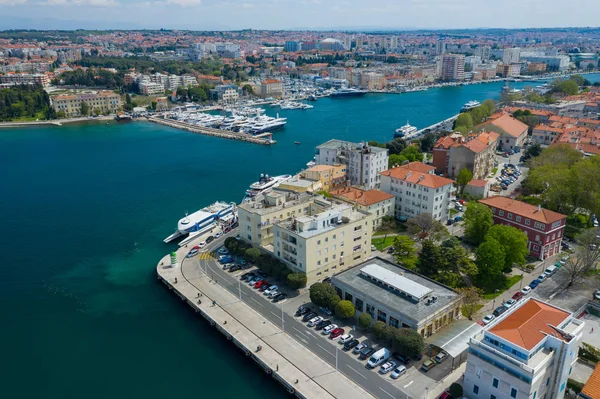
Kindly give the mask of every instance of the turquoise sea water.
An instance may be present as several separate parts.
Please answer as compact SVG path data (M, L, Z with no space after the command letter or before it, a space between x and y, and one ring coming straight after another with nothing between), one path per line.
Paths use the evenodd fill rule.
M331 138L389 141L395 129L407 121L420 128L455 114L466 101L498 97L502 84L496 83L431 90L401 95L370 95L354 99L320 99L310 111L279 111L289 119L285 130L275 133L276 145L269 147L196 135L148 123L79 125L0 130L1 219L0 246L0 298L3 394L7 397L32 398L109 398L217 397L278 398L288 394L254 366L155 280L155 263L171 248L161 240L172 233L186 210L191 212L216 200L240 201L246 187L261 173L280 174L298 172L313 155L315 146ZM591 74L587 79L600 80L600 76Z

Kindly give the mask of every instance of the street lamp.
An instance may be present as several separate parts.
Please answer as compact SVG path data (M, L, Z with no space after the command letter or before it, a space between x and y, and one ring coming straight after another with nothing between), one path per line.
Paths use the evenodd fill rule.
M493 310L495 307L495 303L496 295L495 295L493 299L493 303L492 308ZM494 292L496 294L499 292L499 289L495 289Z
M522 289L522 288L524 273L522 271L521 275L520 288L518 289Z

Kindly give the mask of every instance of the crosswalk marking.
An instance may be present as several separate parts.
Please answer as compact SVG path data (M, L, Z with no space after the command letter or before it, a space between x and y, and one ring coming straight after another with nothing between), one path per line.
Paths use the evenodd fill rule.
M215 259L213 255L213 254L206 252L207 253L202 253L197 257L200 259L209 260L213 260Z

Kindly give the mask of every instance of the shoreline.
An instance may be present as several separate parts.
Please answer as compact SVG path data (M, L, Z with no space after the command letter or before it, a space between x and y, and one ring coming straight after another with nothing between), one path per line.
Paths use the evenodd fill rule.
M20 122L0 122L0 128L9 128L34 126L61 126L67 124L71 124L85 122L96 122L98 121L103 122L115 120L114 116L108 115L110 116L100 116L92 118L85 117L75 118L70 118L51 120L32 121Z

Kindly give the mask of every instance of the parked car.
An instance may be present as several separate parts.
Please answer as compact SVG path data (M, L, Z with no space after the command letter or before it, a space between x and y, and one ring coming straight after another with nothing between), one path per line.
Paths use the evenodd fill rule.
M532 287L526 286L521 290L521 292L523 295L524 296L530 293L532 289L530 288Z
M448 358L448 354L444 351L440 351L435 357L434 359L436 363L440 364Z
M254 285L254 288L257 289L261 288L261 287L269 284L265 279L257 281Z
M451 396L448 390L446 390L440 395L438 399L454 399L452 395Z
M321 306L319 309L328 315L331 316L333 315L333 312L332 311L325 307Z
M332 278L328 277L324 279L323 278L323 283L331 283L331 279Z
M218 232L214 234L215 239L221 238L220 237L224 234L222 232Z
M399 364L405 364L405 365L410 363L410 359L409 357L399 353L393 353L392 356L395 360L397 360Z
M247 272L247 273L242 274L240 278L243 281L247 281L247 280L256 276L255 274L251 272Z
M375 348L367 347L360 351L359 358L361 360L365 360L371 356L376 350Z
M310 312L311 310L310 308L304 305L301 305L296 312L296 314L295 314L297 317L302 316Z
M513 299L517 301L520 300L523 296L524 294L520 291L518 292L517 292L512 296L512 300Z
M594 293L593 297L595 298L593 299L600 300L600 290L596 290Z
M399 365L401 366L397 366L392 372L390 376L393 379L397 379L407 371L406 367L403 365Z
M271 293L266 296L270 299L276 298L275 297L280 294L280 291L278 289L271 292Z
M275 285L272 285L268 287L264 290L264 295L270 295L273 291L277 291L278 289L279 288Z
M430 359L428 359L422 364L421 369L426 372L430 370L434 367L435 367L437 363Z
M242 258L238 259L237 263L241 266L243 267L247 265L249 263L244 259L240 259Z
M312 319L314 317L318 315L314 312L310 311L310 312L304 314L302 321L304 322L308 322L308 320Z
M186 258L190 258L195 256L198 255L199 252L198 249L193 248L186 256Z
M280 302L286 299L287 297L287 295L283 293L279 293L279 294L275 296L271 301L275 303Z
M317 316L308 321L307 325L310 327L314 327L315 326L324 319L320 316Z
M339 343L344 344L352 340L353 339L353 335L351 334L344 334L340 337L339 342Z
M214 236L209 236L206 240L206 242L207 244L211 242L215 239Z
M538 276L537 281L538 279L538 283L542 283L546 278L547 276L544 274L540 274L542 275Z
M509 308L513 306L517 301L511 298L512 299L507 300L503 305L507 308Z
M316 325L316 330L321 330L328 326L332 324L333 323L329 320L323 320Z
M358 345L354 347L353 352L355 354L357 354L361 352L362 350L367 349L368 349L368 345L365 343L359 343Z
M339 327L335 324L331 324L323 328L322 335L326 335L330 334L333 330L337 329Z
M529 285L529 286L531 289L535 289L539 284L539 280L533 280Z
M371 245L371 251L375 251L378 249L374 246L376 245Z
M494 320L496 316L495 316L492 314L488 314L482 319L482 323L485 325L489 324L490 322Z
M221 247L218 251L217 249L217 254L221 255L225 255L229 254L229 252L226 247Z
M222 264L230 263L234 262L234 260L231 256L227 255L220 256L218 261Z
M498 307L493 311L493 315L497 317L506 312L507 308L503 305L502 305Z
M241 266L237 265L232 265L234 266L230 267L228 271L231 273L242 269Z
M339 337L343 335L345 332L346 331L342 328L340 328L338 327L331 331L330 335L330 339L334 339Z
M391 371L397 366L396 363L392 361L388 361L381 366L379 372L381 374L385 374Z
M352 339L344 344L343 349L344 351L348 351L353 348L357 346L359 344L359 340L355 339Z

